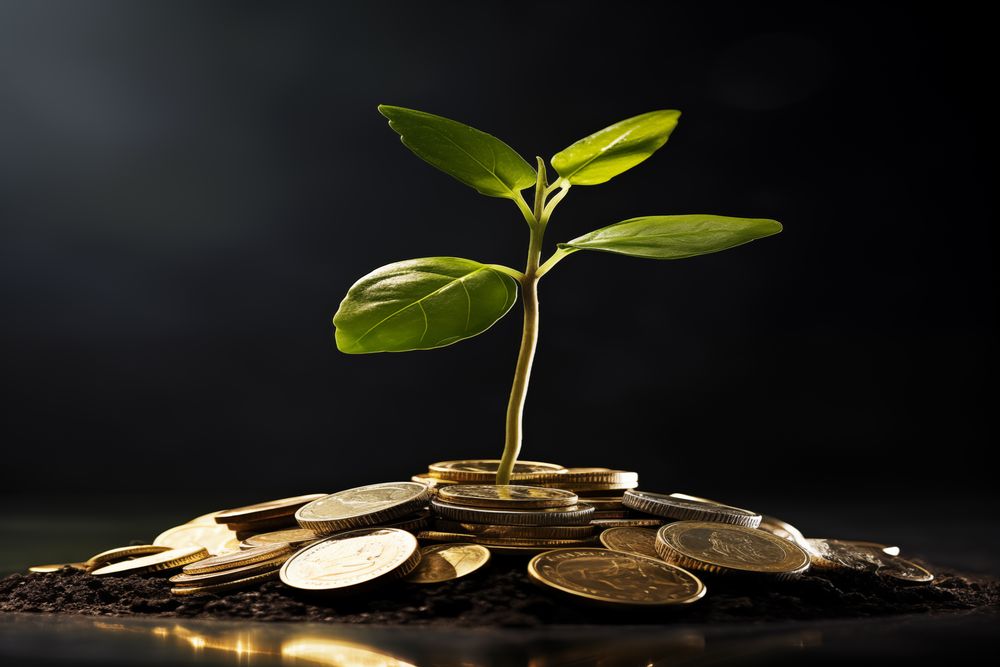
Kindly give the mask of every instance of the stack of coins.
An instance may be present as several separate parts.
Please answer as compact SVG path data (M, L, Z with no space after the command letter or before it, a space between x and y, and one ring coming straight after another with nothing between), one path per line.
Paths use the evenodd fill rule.
M267 501L214 513L213 519L218 524L225 524L229 530L233 531L239 540L264 532L297 527L295 516L296 511L303 506L324 496L327 494L309 494L287 498Z
M435 529L418 533L419 539L437 542L466 542L485 546L495 553L528 554L548 549L593 544L594 528L590 523L593 507L579 503L577 495L569 490L528 485L454 484L440 487L431 503Z
M170 582L175 585L170 591L176 595L192 595L202 593L211 593L248 586L276 578L282 565L293 553L293 548L287 544L273 544L211 557L184 566L181 573L171 577Z

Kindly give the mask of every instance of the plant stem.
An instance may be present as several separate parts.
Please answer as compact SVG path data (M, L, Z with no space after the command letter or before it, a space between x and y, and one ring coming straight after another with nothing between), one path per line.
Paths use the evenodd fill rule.
M524 315L522 338L507 410L505 445L496 478L496 485L508 485L518 457L522 440L522 417L539 330L539 314L537 285L539 278L538 271L545 228L542 218L545 201L546 181L544 163L539 159L538 181L536 187L535 208L533 212L534 223L530 225L529 247L524 275L520 280Z

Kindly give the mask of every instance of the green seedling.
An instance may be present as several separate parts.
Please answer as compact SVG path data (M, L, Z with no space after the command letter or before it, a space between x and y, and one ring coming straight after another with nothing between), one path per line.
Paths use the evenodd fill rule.
M453 257L429 257L400 261L380 267L358 280L348 291L333 319L339 350L352 354L422 350L446 346L484 332L512 308L520 292L524 315L522 339L507 410L505 444L495 483L508 484L522 443L522 417L539 330L538 281L564 259L580 251L599 251L649 259L679 259L717 252L777 233L783 228L776 220L702 215L659 215L630 218L562 243L542 262L543 238L553 212L573 186L599 185L644 161L666 143L681 114L673 110L654 111L618 122L570 145L552 157L550 164L559 177L549 183L544 159L538 157L536 170L501 139L455 121L411 109L384 105L378 107L405 146L422 159L486 196L510 199L520 211L530 230L525 270ZM533 206L527 202L521 192L533 186Z

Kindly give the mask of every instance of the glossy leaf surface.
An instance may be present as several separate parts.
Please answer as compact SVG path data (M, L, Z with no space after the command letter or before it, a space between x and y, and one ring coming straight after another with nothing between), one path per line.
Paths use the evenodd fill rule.
M551 163L561 177L576 185L594 185L602 183L644 161L665 143L678 122L680 112L673 110L658 110L623 120L580 140L553 156Z
M398 262L381 267L363 277L351 287L333 319L338 349L347 353L395 352L437 348L474 336L486 330L511 308L517 297L517 283L512 277L475 261L450 257L429 257Z
M595 250L645 258L662 259L675 259L696 256L720 251L780 232L783 228L779 222L769 219L756 219L697 214L693 215L653 216L633 218L586 234L558 246L566 250Z
M377 108L389 121L390 127L400 135L402 143L420 158L487 196L514 198L519 191L534 185L536 181L536 172L517 152L496 137L458 122L428 113L389 105L381 105Z

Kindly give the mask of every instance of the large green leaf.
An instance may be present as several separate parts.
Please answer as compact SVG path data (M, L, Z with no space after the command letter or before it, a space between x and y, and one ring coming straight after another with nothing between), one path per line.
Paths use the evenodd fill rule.
M517 299L517 283L512 277L475 261L450 257L429 257L398 262L381 267L363 277L351 287L333 319L338 349L347 353L394 352L442 347L482 333L507 312Z
M586 234L558 246L571 252L577 250L592 250L609 252L638 257L658 259L676 259L706 254L720 251L780 232L783 226L775 220L742 218L698 214L698 215L651 216L630 219Z
M602 183L644 161L665 143L678 122L680 112L675 110L658 110L630 118L614 124L580 140L553 156L551 163L560 176L574 185L594 185Z
M513 198L522 190L535 184L537 176L535 170L514 150L496 137L455 121L423 112L395 106L381 105L377 108L389 121L389 126L400 135L402 143L420 158L487 196Z

